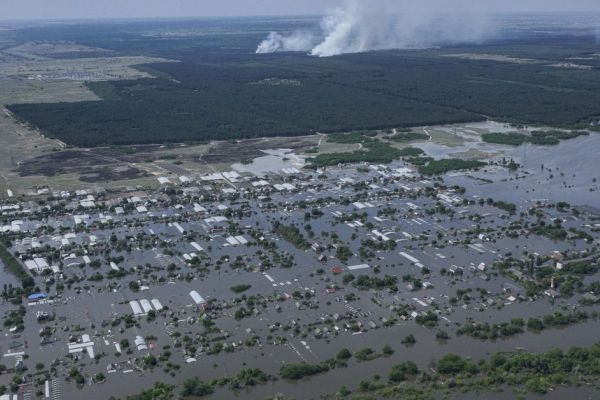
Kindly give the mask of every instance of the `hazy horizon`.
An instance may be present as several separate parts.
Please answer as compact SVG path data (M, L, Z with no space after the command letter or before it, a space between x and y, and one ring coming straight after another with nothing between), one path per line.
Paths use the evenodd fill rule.
M230 17L319 16L329 12L341 2L337 0L328 1L306 0L300 2L292 0L257 0L251 3L243 0L222 0L218 2L206 0L181 0L170 2L159 0L106 0L102 2L87 0L58 0L51 2L44 0L21 0L16 2L1 0L0 5L5 5L0 21L48 20L126 19L150 19ZM477 12L494 13L553 13L600 12L600 2L593 0L574 0L565 5L563 0L504 0L492 0L485 3L475 3L469 0L455 0L451 2L440 0L428 0L419 3L434 10L445 4L444 9L448 9L449 4L459 10L469 9Z

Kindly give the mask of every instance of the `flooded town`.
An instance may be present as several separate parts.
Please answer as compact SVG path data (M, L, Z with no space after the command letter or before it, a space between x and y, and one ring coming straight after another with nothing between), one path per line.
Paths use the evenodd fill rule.
M600 399L600 1L356 0L306 1L91 0L10 1L0 16L0 400L392 400L551 400Z
M436 160L475 150L487 156L485 166L436 174L423 174L412 159L383 164L363 162L314 167L310 153L284 149L264 149L263 156L208 173L186 169L187 175L156 176L154 185L69 190L48 186L17 194L8 188L1 203L2 314L5 320L0 331L0 385L7 399L110 398L117 388L122 398L162 382L169 384L197 378L210 382L217 398L314 398L354 390L385 375L396 364L410 360L421 370L435 371L434 361L449 352L459 353L477 362L498 352L543 351L595 344L600 298L600 195L594 163L581 164L566 153L593 158L600 146L600 136L593 133L550 146L509 147L476 141L481 129L502 130L505 125L488 122L462 126L418 128L414 131L466 141L452 146L431 140L411 144ZM286 366L324 366L330 371L283 376ZM550 395L560 399L568 392L561 389ZM572 392L585 397L587 388L581 387Z

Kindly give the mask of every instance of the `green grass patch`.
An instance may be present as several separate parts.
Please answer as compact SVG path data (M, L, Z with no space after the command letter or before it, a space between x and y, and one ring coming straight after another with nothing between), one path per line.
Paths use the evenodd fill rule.
M430 136L422 133L412 132L401 132L394 135L386 137L387 139L395 142L400 142L405 143L403 142L420 141L426 141L430 139Z
M337 133L329 134L327 141L331 143L346 144L356 144L369 142L375 140L375 139L370 138L359 132L354 132L350 133Z
M488 164L480 161L472 160L450 159L443 159L439 160L435 160L431 161L427 164L419 167L419 172L424 175L438 175L446 173L451 171L462 170L470 170L477 169Z
M398 149L380 141L375 140L364 143L364 149L351 152L320 154L311 160L311 164L316 167L333 166L340 164L355 163L365 162L370 163L387 164L402 157L417 156L424 152L420 149L409 147L402 149Z
M551 130L549 131L534 131L529 135L514 132L506 133L490 133L482 135L482 140L487 143L515 146L521 145L525 143L530 143L536 145L558 145L561 140L566 140L575 138L581 136L588 135L588 133L584 131L565 131Z

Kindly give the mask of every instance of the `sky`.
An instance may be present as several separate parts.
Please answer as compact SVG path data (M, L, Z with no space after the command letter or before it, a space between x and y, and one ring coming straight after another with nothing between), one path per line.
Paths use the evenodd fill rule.
M310 15L322 14L336 5L340 0L0 0L0 19L7 20L38 19L124 18L197 17L231 16L280 15ZM483 4L486 12L532 12L593 11L600 12L600 0L477 0L478 8ZM434 9L437 3L456 3L459 10L474 3L474 0L406 0L423 2Z

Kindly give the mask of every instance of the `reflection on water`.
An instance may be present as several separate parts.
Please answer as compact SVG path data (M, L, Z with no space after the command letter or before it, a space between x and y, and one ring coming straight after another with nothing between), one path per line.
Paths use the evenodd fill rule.
M286 169L295 168L299 169L303 168L305 164L305 160L303 157L293 153L291 149L269 149L262 151L268 155L256 158L249 164L236 163L232 165L233 169L239 172L245 172L260 176L270 173L276 173Z
M457 155L470 150L477 150L481 152L496 154L499 152L503 153L507 150L510 150L508 146L502 146L486 144L479 140L477 141L465 141L462 145L450 147L431 142L416 143L412 146L422 149L430 156L436 159L449 158L454 158L459 156Z
M414 146L422 149L429 155L437 159L459 157L459 155L470 150L475 150L479 152L493 154L503 153L514 149L514 147L486 143L482 141L481 135L487 133L506 133L526 130L517 128L511 125L492 121L470 123L462 125L440 126L424 129L426 131L432 130L452 135L459 138L462 142L461 144L449 146L430 141L422 143L415 143Z
M469 123L464 126L467 128L490 131L492 133L504 133L513 132L517 129L509 124L501 123L493 121L486 121L482 122Z

